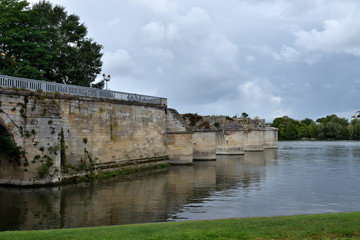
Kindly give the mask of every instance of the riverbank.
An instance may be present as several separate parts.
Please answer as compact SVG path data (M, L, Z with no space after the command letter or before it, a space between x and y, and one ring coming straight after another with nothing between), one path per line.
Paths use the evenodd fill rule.
M360 239L360 212L355 212L351 213L346 213L324 214L274 217L230 219L199 221L176 222L168 223L143 224L73 229L65 229L38 231L24 231L0 232L0 239L5 239L10 240L14 239L19 240L24 239L29 240L34 239L38 240L47 239L117 239L215 239Z

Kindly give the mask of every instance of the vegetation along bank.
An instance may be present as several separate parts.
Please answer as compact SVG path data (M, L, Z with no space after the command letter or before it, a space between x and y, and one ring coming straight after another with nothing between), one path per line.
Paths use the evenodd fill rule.
M279 129L278 136L280 140L299 140L303 139L320 140L360 140L360 120L354 119L349 123L348 119L343 118L339 118L336 114L325 116L314 121L312 119L306 118L300 121L295 120L287 116L279 117L274 120L271 126Z

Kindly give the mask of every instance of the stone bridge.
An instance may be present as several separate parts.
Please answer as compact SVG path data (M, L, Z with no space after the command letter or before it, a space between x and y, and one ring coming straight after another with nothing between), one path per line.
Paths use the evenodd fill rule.
M58 183L78 177L91 177L103 174L136 170L143 168L151 168L165 163L182 164L191 164L194 159L205 160L216 159L216 154L242 154L246 151L262 151L267 148L277 148L277 129L266 127L261 120L257 122L253 120L235 119L230 120L237 122L246 121L239 125L229 126L226 119L214 119L204 117L196 126L192 126L186 118L175 111L166 107L166 99L158 103L70 95L71 94L50 93L12 88L0 88L0 129L2 149L0 153L0 184L26 186ZM7 149L3 146L8 146L9 151L14 149L14 145L19 147L26 152L8 156Z

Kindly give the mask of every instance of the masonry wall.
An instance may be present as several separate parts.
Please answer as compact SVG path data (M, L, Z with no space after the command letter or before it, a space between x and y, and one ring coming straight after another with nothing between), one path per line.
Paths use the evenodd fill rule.
M246 151L262 151L267 148L277 148L277 129L264 126L264 121L243 119L229 121L223 119L221 123L229 122L222 130L212 126L206 129L207 125L203 124L205 129L200 129L201 125L190 128L188 124L176 110L167 109L165 105L159 105L113 100L80 97L48 93L23 91L11 89L0 89L0 133L9 137L10 141L26 150L26 154L18 159L8 159L0 153L0 184L27 185L54 183L71 178L117 171L125 171L136 169L152 167L162 163L189 164L194 160L215 160L217 154L237 155L242 154Z
M170 164L189 164L193 162L193 154L192 137L192 133L168 133L167 138L168 147L167 151L169 159Z
M264 133L264 149L277 149L278 147L278 129L276 128L270 127L266 127Z
M245 132L243 131L232 131L226 130L228 131L218 131L216 134L216 154L219 155L239 155L244 154L244 138Z
M177 111L173 109L167 109L167 151L169 158L170 164L189 164L193 162L193 144L192 133Z
M134 165L139 164L152 158L156 159L166 156L166 144L165 140L166 130L166 117L164 109L151 107L102 102L92 101L62 101L61 105L63 120L63 125L67 150L69 159L67 163L73 165L78 163L79 159L89 164L93 163L97 167L106 167L113 164L130 165Z
M262 130L248 130L244 138L244 151L263 151L264 149L264 131Z
M216 132L212 131L206 131L202 132L193 132L193 159L198 160L215 160L216 158Z
M148 167L167 162L166 123L166 113L164 107L152 105L129 103L117 101L75 97L53 94L22 92L0 89L1 104L0 124L12 135L15 143L27 150L25 156L18 162L14 162L7 166L7 171L0 171L0 184L7 184L28 185L55 182L75 176L98 174L108 171L127 170ZM4 158L0 159L1 164L8 162Z

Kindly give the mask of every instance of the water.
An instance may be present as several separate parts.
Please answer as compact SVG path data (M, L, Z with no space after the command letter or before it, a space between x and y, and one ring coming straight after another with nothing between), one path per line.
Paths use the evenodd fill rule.
M242 217L269 216L337 212L360 211L360 142L279 142L279 149L247 153L243 156L219 156L217 161L197 162L192 166L173 166L169 169L152 171L126 177L108 179L90 183L84 183L53 188L28 189L8 188L0 188L0 230L20 230L82 227L140 223Z

